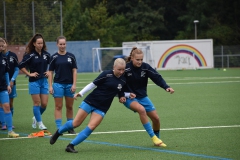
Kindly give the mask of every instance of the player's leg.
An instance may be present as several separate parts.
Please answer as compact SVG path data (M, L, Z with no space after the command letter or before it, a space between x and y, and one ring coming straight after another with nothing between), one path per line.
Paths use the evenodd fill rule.
M80 126L85 119L92 110L92 107L88 105L88 104L83 101L81 104L76 116L73 121L68 121L55 132L50 139L50 144L54 144L60 135L61 135L65 132L72 129L77 127Z
M42 78L41 81L40 93L41 99L41 103L40 110L41 116L45 111L47 107L48 101L48 99L49 91L47 78Z
M75 139L67 146L65 150L68 152L75 153L77 153L77 151L75 151L74 146L75 146L82 142L89 137L89 136L93 131L102 121L105 115L105 113L99 110L94 110L91 115L90 120L87 127L79 133Z
M55 103L55 108L54 112L55 118L55 123L57 128L60 128L62 124L62 112L63 102L64 90L64 86L61 84L57 83L53 83L53 88L54 92L53 95Z
M7 91L3 91L1 92L0 93L0 102L2 105L2 107L4 111L4 119L6 123L8 131L8 137L13 138L20 136L18 135L20 134L16 134L12 129L12 114L10 110L9 100L9 96Z
M2 130L6 130L7 129L4 117L5 117L4 114L4 110L1 103L0 104L0 116L1 128Z
M16 87L16 85L13 85L11 93L9 94L10 102L10 111L11 109L12 116L13 118L14 110L14 98L18 97L17 96ZM12 126L13 129L16 127Z
M74 97L73 99L74 93L71 92L71 90L72 84L68 84L65 86L64 93L65 99L66 113L67 121L73 120L73 109ZM68 133L72 134L76 134L73 128L72 130L68 130Z

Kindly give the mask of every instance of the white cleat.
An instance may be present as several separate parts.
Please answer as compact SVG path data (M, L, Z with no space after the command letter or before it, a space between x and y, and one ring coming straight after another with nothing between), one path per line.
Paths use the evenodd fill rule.
M47 130L47 128L43 123L39 125L39 129L43 130Z
M34 116L32 119L32 128L35 129L37 128L37 122Z

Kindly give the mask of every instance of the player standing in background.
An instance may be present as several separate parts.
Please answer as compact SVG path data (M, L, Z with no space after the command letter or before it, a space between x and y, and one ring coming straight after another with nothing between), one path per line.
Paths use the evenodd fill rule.
M92 89L95 88L82 102L80 106L77 114L73 121L68 121L55 132L52 136L50 140L50 144L54 144L57 140L60 135L70 129L75 128L81 125L90 112L91 116L88 124L86 128L82 130L72 142L67 146L65 150L72 153L77 153L74 147L85 140L102 121L105 115L110 107L113 100L116 95L121 91L122 87L126 84L126 78L122 75L124 72L126 64L124 60L118 57L114 62L113 70L104 71L92 82L83 88L80 92L75 94L73 98L82 97L86 93Z
M9 100L9 94L11 93L11 89L9 79L9 72L8 74L9 68L7 58L2 52L3 50L5 41L4 40L0 38L0 102L2 109L3 107L4 113L3 118L6 123L8 131L8 137L13 138L19 137L19 134L15 133L12 129L12 114L10 109Z
M46 109L48 101L48 93L49 95L48 86L48 73L47 71L50 58L50 54L45 50L47 50L45 42L42 35L40 34L35 34L30 40L26 48L26 52L24 56L22 61L19 63L19 67L23 73L24 72L29 78L29 95L30 93L32 98L33 104L33 114L34 114L32 126L34 128L36 128L38 123L38 125L39 129L44 130L48 128L43 124L42 119L42 115Z
M62 113L63 101L63 97L65 97L66 114L67 120L68 121L74 120L73 119L73 112L74 94L76 90L77 70L77 65L76 60L74 54L70 53L66 51L66 38L63 36L59 36L57 39L58 52L57 52L51 56L50 64L49 69L49 93L53 95L55 102L55 121L57 128L60 128L62 124ZM75 131L72 129L67 131L71 134L75 134ZM54 80L53 78L53 74L55 71Z
M18 64L18 59L16 54L8 50L8 43L6 39L2 38L4 40L4 44L2 52L7 58L9 66L9 78L10 82L11 92L9 95L10 101L10 109L13 117L14 110L13 103L15 97L17 97L16 86L16 79L18 75L19 71ZM7 128L3 118L1 119L0 120L2 124L1 130L6 130ZM0 106L0 118L4 116L2 116L4 113L3 108ZM12 126L13 129L16 127Z
M124 104L127 108L133 110L134 112L138 112L139 116L144 128L152 139L153 143L157 146L166 147L166 143L165 145L159 138L160 138L160 119L154 106L150 99L148 98L147 94L147 90L148 78L150 78L154 83L167 91L167 92L174 93L174 90L168 86L162 76L148 64L143 62L143 52L135 47L133 47L129 57L127 59L127 63L125 71L125 75L127 82L126 86L123 91L126 92L131 92L135 94L136 94L136 98L132 99L128 98L127 99L125 103L120 97L120 102ZM148 117L151 119L153 127L151 125L148 119Z

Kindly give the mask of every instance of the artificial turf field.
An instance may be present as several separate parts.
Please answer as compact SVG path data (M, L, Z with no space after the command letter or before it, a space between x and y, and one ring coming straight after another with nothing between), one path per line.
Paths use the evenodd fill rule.
M54 160L67 159L71 160L80 159L97 160L101 159L108 160L135 160L154 160L158 159L171 160L216 159L240 159L240 69L227 69L227 71L212 69L207 70L160 71L159 71L166 81L175 91L172 95L157 86L149 79L148 94L156 108L161 120L161 139L167 144L166 148L155 147L147 133L145 132L137 114L127 109L115 98L110 109L106 115L103 121L87 140L75 147L75 150L80 151L76 154L66 153L65 148L68 144L76 136L68 135L61 136L57 142L53 145L49 145L49 137L37 138L26 138L31 133L39 131L38 129L33 130L31 126L32 120L32 101L28 91L28 79L23 75L19 75L17 79L17 90L18 96L14 101L14 108L13 123L16 128L15 132L20 133L20 137L16 139L7 139L7 131L0 130L0 160L36 160L48 159ZM54 118L54 100L50 94L48 106L42 117L44 124L48 127L48 131L54 133L56 129ZM79 73L77 83L78 91L95 78L100 73ZM76 114L79 105L83 99L79 98L74 104L74 115ZM74 130L79 132L86 127L89 116L82 125ZM63 113L63 121L66 121L64 108Z

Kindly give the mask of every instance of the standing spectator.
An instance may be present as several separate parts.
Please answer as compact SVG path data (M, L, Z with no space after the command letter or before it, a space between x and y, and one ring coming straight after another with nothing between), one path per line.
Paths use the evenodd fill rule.
M77 114L73 121L72 120L67 122L56 131L52 136L50 140L50 144L54 144L57 140L60 135L70 129L80 126L87 116L91 113L91 116L88 124L86 128L82 130L70 144L66 147L65 151L72 153L77 153L74 147L85 140L102 121L110 106L115 96L120 92L122 88L126 83L125 77L121 75L124 73L125 66L126 64L124 60L118 57L114 62L113 70L104 71L92 82L83 88L80 92L75 94L73 98L82 97L86 93L94 88L95 88L84 100L79 107L78 113Z
M11 89L9 79L9 72L8 74L9 68L7 58L2 52L3 50L5 41L2 39L0 39L0 105L4 112L4 115L0 115L1 117L4 116L3 118L6 123L8 131L8 137L10 138L14 138L19 137L19 134L15 133L12 129L12 114L10 109L9 100L9 94L11 93Z
M7 58L9 66L9 78L10 82L11 92L9 95L10 101L10 109L13 117L14 110L13 103L15 97L17 97L16 86L16 79L18 75L19 71L18 64L18 59L16 54L8 50L8 45L7 40L3 38L4 42L4 44L2 52ZM4 120L1 120L2 124L2 130L6 130L7 128L5 123ZM1 107L0 108L0 114L4 114L4 113ZM12 126L13 129L16 127ZM1 115L0 117L2 117Z
M23 73L24 72L29 78L29 95L30 93L32 98L33 104L33 111L34 117L31 119L33 120L32 127L36 128L38 123L38 125L39 129L44 130L48 128L43 124L42 119L42 115L46 109L48 101L48 96L49 92L48 87L48 73L47 71L50 58L50 54L45 50L47 50L45 42L43 36L40 34L35 34L30 40L26 48L26 52L24 56L22 61L19 63L19 67Z
M163 147L167 147L166 146L163 142L159 143L160 133L160 120L154 105L148 97L147 93L147 89L148 79L149 78L156 84L167 91L167 92L174 93L174 90L168 86L162 76L148 64L143 62L143 52L135 47L133 47L129 57L127 57L127 63L125 71L125 75L127 82L126 87L123 92L131 92L135 94L136 94L136 98L133 99L127 98L126 102L125 102L120 99L120 102L123 102L125 106L129 109L135 111L133 112L138 112L141 122L151 138L154 144L155 145ZM153 127L151 125L148 119L148 117L151 119Z
M63 101L63 97L65 97L66 114L67 120L68 121L73 120L73 110L74 94L76 90L77 70L77 65L76 60L74 54L70 53L66 51L66 38L63 36L59 36L57 39L58 52L57 52L51 56L50 64L49 69L49 92L53 95L55 102L55 122L58 129L62 124L62 115ZM75 131L72 129L68 131L71 134L75 134ZM53 78L53 74L55 71L54 80Z

